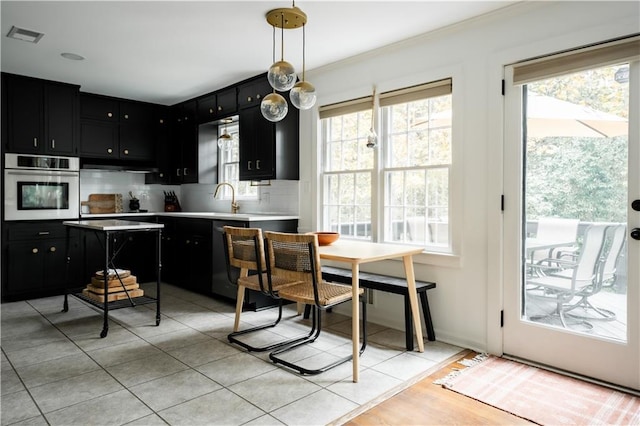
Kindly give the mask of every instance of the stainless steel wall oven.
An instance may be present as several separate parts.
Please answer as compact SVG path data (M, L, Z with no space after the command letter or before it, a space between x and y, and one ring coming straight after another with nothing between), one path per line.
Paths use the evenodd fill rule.
M8 153L5 155L4 186L4 219L8 221L20 220L78 219L79 215L79 159L75 157L45 156Z

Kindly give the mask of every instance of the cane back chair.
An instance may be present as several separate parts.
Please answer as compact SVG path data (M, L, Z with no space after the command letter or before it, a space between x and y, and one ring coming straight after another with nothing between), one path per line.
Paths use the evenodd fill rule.
M296 281L292 281L285 278L276 277L267 280L267 275L264 271L265 262L264 245L262 230L258 228L247 228L224 226L223 231L224 250L229 280L237 285L237 295L235 317L233 332L228 335L228 340L250 351L268 351L280 346L296 342L300 338L296 338L278 342L264 346L254 346L237 338L240 336L275 326L282 320L282 300L278 295L279 290L288 285L296 284ZM276 321L239 331L240 319L242 311L246 289L257 291L272 297L278 301L278 315ZM239 270L239 276L235 278L234 269Z
M281 364L302 374L311 375L321 373L352 359L352 354L318 368L308 368L290 361L283 359L280 355L305 344L314 342L320 334L322 323L321 312L336 305L352 300L352 287L350 286L323 281L318 246L317 235L309 234L291 234L265 231L268 279L272 280L280 278L299 282L294 285L283 287L279 292L279 296L284 299L312 306L312 324L309 338L290 345L281 347L271 352L270 359L277 364ZM360 288L363 322L363 342L360 350L361 354L366 347L366 302L363 296L364 290Z

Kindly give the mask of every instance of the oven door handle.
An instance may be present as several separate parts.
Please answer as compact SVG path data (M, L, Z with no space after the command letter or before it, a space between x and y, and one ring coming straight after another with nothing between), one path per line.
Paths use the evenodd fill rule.
M4 171L9 175L35 176L46 176L79 177L79 173L77 172L60 171L48 170L47 171L41 170L21 170L9 169Z

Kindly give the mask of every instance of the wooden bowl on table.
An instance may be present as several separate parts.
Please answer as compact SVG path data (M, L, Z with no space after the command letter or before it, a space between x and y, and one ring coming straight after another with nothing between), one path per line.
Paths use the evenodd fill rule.
M311 234L316 234L318 237L318 242L320 246L330 245L331 244L338 240L340 236L340 233L336 232L322 231L319 231L315 232L311 232Z

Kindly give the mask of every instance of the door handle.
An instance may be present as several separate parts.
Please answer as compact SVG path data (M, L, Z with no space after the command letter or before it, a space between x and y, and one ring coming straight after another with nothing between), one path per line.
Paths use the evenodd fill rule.
M635 199L631 204L632 209L635 211L640 211L640 199Z
M636 228L632 229L630 234L631 238L635 239L636 240L640 240L640 228Z

